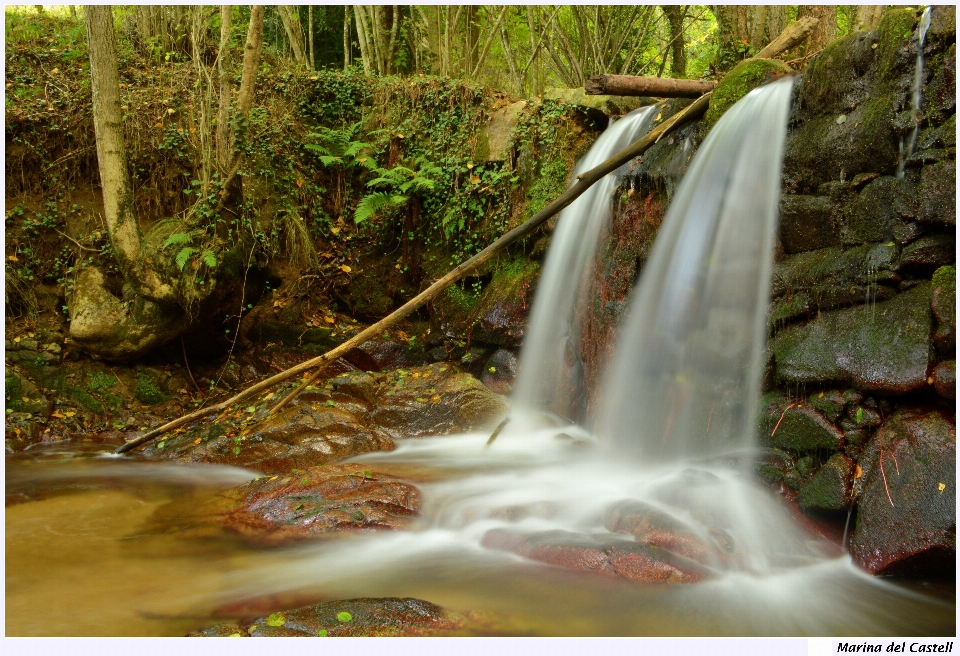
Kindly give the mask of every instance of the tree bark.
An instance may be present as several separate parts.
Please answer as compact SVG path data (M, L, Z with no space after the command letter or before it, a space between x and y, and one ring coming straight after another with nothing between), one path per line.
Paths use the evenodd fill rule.
M821 50L837 38L837 6L809 5L799 5L798 18L811 17L816 18L818 22L807 39L806 54L810 54Z
M255 394L316 367L320 368L308 380L271 410L273 414L308 385L314 382L328 365L366 341L380 334L437 296L452 284L490 260L509 245L530 234L548 219L566 207L600 179L641 154L658 142L662 137L703 114L709 106L710 94L705 94L685 109L667 120L636 142L597 167L578 176L577 182L558 198L523 224L510 231L476 255L461 264L391 314L327 353L302 363L248 388L222 402L194 412L167 423L117 448L114 453L124 453L153 440L158 436L205 416L220 412Z
M172 287L162 284L153 272L144 266L142 247L143 236L136 216L132 184L129 177L119 87L119 80L112 8L108 6L84 6L84 13L91 67L91 83L95 137L104 206L104 214L110 239L121 273L140 295L161 302L169 301L173 295Z
M670 47L672 51L671 64L671 74L673 78L683 78L686 74L685 42L683 36L683 21L686 10L686 7L678 5L663 5L662 9L669 23L671 40Z
M309 67L309 62L307 58L303 32L298 18L293 12L290 6L284 5L277 5L276 7L289 41L294 60L299 64L305 67Z
M595 76L588 79L584 86L586 93L592 95L610 95L697 98L710 91L715 87L717 83L710 81L690 80L606 74Z
M230 165L231 151L231 137L229 121L231 98L231 88L229 76L232 65L229 43L232 5L222 5L221 10L221 29L218 60L219 76L219 102L217 119L216 138L218 168L221 175L225 175Z
M742 5L719 5L710 7L717 21L717 30L716 34L717 52L713 65L719 71L725 71L730 69L746 56L749 43L749 32L747 24L747 18L749 7Z
M351 63L351 57L352 49L350 35L351 37L351 12L349 6L344 6L343 40L344 58L344 71L348 70Z
M795 23L786 28L778 37L757 53L756 58L773 59L806 41L818 24L818 19L812 16L800 17Z
M311 72L315 70L314 38L314 30L313 7L312 4L308 6L308 61Z
M876 30L885 7L884 5L860 5L854 7L854 14L852 18L852 32L861 31L872 31Z

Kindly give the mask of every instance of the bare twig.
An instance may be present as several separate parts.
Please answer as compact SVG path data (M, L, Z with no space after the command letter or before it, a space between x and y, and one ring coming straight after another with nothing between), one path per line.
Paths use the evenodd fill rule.
M72 242L80 248L87 251L96 252L100 250L87 247L84 246L77 241L61 231L55 228L54 230L59 234Z
M184 363L186 369L189 377L194 386L201 395L203 395L202 391L195 380L189 365L188 359L183 338L181 334L180 339Z

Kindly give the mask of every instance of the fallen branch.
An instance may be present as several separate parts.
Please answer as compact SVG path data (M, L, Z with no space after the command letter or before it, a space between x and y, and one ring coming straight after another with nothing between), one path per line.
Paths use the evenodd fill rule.
M697 98L713 90L717 82L709 81L623 75L603 74L590 77L584 85L585 92L590 95L649 96L664 98L672 97L691 98Z
M820 20L812 16L804 16L786 28L772 41L754 56L761 59L774 59L785 52L807 40L809 36Z
M488 261L511 244L528 235L548 219L569 205L595 183L652 146L664 135L697 118L705 112L709 104L709 93L651 131L632 145L593 169L578 176L577 182L559 197L523 224L510 231L476 255L458 266L394 312L329 352L295 366L250 387L222 402L201 409L158 427L116 449L114 453L124 453L154 439L160 435L202 417L220 412L249 397L318 366L316 373L270 412L275 412L319 376L330 363L389 328L438 295L453 283Z

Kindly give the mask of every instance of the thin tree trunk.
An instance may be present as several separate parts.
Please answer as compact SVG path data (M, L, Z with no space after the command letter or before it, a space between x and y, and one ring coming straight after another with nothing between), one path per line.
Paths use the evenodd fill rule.
M671 64L671 75L675 78L683 78L686 74L685 42L683 36L683 22L687 7L678 5L663 5L662 9L669 23L671 40L670 47L672 53Z
M885 7L884 5L860 5L854 7L854 14L852 20L852 32L861 31L872 31L876 30Z
M294 60L299 64L305 67L309 67L309 62L307 58L303 32L298 18L293 12L290 6L282 5L277 5L277 10L289 41Z
M308 6L308 45L309 49L308 60L311 72L315 70L314 39L313 5L312 4Z
M344 6L343 38L344 60L344 71L348 70L351 64L351 57L352 51L350 35L351 37L351 12L349 6Z
M114 453L125 453L161 435L200 418L220 412L264 390L314 368L320 368L308 380L271 410L272 415L303 389L314 382L328 365L363 343L380 334L437 296L451 285L489 261L509 245L530 234L547 220L566 207L600 179L646 151L664 136L702 115L708 109L710 94L706 94L630 146L598 166L578 176L576 184L526 222L502 236L479 253L461 264L391 314L327 353L302 363L248 388L222 402L199 410L167 423L117 448Z
M812 17L818 19L818 22L808 38L807 43L806 54L811 54L824 48L835 40L837 35L837 6L811 5L800 5L798 11L798 20L803 17Z
M496 37L503 20L510 5L505 5L502 8L493 26L483 49L478 58L474 69L471 74L471 78L476 78L485 61L491 47Z
M231 152L231 138L229 120L231 97L231 87L229 77L232 66L232 60L229 46L232 6L224 4L221 8L221 29L218 58L219 78L219 102L217 118L216 139L218 168L222 176L226 174L230 164Z
M97 154L107 230L122 275L136 290L146 296L155 297L156 292L144 279L142 248L142 233L136 217L132 184L129 177L120 99L119 80L112 8L108 6L83 6L91 68L91 84L94 126Z
M767 59L775 59L787 51L806 41L818 24L818 19L812 16L800 17L795 23L789 26L769 44L756 54L756 58Z
M353 5L359 45L365 75L372 75L375 64L375 56L370 38L368 25L366 19L366 8L360 5Z

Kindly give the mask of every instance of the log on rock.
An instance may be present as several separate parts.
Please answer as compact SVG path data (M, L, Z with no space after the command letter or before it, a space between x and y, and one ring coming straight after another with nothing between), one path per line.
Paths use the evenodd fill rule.
M774 59L783 53L804 42L809 36L818 23L818 19L812 16L807 16L800 18L782 31L780 35L763 48L755 57L763 59Z
M586 93L592 95L649 96L663 98L697 98L708 92L712 91L717 84L713 81L707 81L622 75L604 74L590 77L584 85Z

